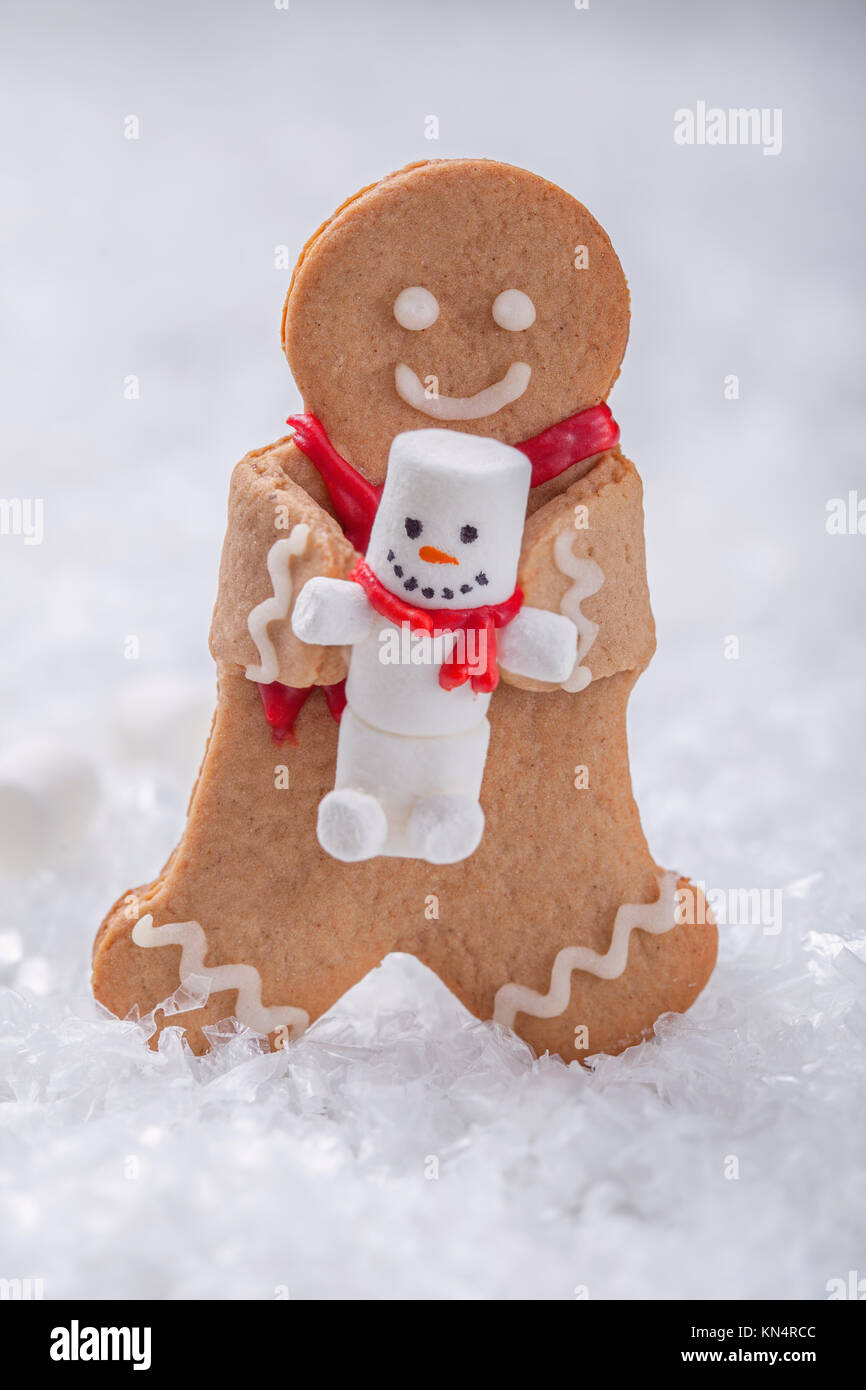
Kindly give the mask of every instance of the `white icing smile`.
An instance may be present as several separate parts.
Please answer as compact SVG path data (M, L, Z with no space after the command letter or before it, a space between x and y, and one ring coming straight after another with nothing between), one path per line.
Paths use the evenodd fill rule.
M454 397L437 394L429 395L416 373L404 363L397 364L395 371L396 390L401 399L415 409L433 418L441 420L473 420L488 417L521 397L528 387L532 368L524 362L514 362L502 379L468 397Z

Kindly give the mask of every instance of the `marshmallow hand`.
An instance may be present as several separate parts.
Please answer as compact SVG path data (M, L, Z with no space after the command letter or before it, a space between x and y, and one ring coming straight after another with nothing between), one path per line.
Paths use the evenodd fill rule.
M542 681L560 684L567 680L574 667L578 633L575 624L567 617L546 610L524 606L515 618L503 631L499 640L498 658L500 666L512 674Z
M355 645L371 634L375 614L362 588L354 582L316 575L306 583L297 599L292 616L292 629L300 640L309 644L327 646Z

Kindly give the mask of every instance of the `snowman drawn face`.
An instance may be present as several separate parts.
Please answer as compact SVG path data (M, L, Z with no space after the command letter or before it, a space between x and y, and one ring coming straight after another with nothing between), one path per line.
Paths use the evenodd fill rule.
M444 430L427 429L400 434L392 444L387 478L371 535L366 559L383 586L415 606L446 609L472 607L505 601L514 591L530 474L529 461L518 451L488 439L460 435Z
M473 573L472 555L464 551L478 539L478 529L472 523L464 523L459 530L459 546L452 547L460 553L452 554L428 543L420 544L417 550L418 565L413 564L412 550L401 546L399 554L389 546L387 561L400 588L413 600L416 593L432 606L473 606L486 600L482 597L469 598L478 591L489 587L489 578L483 569L479 568ZM407 516L404 520L405 534L411 542L418 541L424 535L424 523L420 518ZM430 567L439 567L441 572L437 573ZM445 567L456 566L453 572Z

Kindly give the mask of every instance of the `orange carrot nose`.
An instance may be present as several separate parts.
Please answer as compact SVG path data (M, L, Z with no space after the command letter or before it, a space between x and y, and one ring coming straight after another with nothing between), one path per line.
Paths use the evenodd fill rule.
M424 545L419 550L419 558L426 562L437 564L459 564L457 558L432 546Z

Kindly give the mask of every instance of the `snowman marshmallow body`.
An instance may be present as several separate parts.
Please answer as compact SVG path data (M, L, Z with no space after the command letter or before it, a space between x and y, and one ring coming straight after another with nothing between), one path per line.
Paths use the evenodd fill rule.
M575 664L577 630L568 617L522 606L515 588L531 469L523 453L496 441L448 430L427 429L398 434L391 446L388 471L360 578L347 580L320 577L309 580L299 595L292 618L294 634L308 643L350 646L345 708L340 725L335 787L319 804L318 838L326 852L348 863L382 854L448 863L467 858L480 843L485 820L479 801L490 731L487 715L497 662L514 674L559 684L567 680Z

